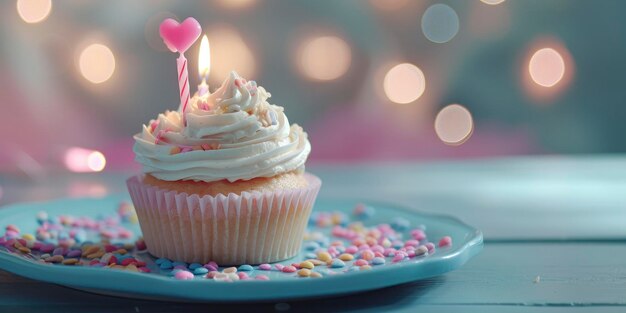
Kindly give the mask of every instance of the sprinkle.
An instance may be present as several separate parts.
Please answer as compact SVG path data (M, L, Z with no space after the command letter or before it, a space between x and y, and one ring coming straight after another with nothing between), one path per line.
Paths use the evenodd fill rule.
M311 272L310 275L311 278L319 278L323 277L321 273L317 272Z
M20 232L20 230L16 225L10 224L5 227L6 232L7 231L11 231L19 234Z
M533 283L537 284L540 283L541 279L542 278L538 275L534 278Z
M317 259L308 259L305 261L311 262L314 266L318 266L323 264L325 263Z
M167 260L165 260L159 264L159 267L162 269L169 269L173 268L173 265L171 261ZM115 258L115 256L111 256L111 258Z
M410 234L411 234L412 238L419 241L426 239L426 235L424 231L421 229L416 229L412 230Z
M363 259L359 259L354 262L354 265L359 266L368 265L369 263L369 262Z
M368 261L373 259L375 256L374 252L373 252L370 250L366 250L361 253L361 258Z
M375 209L373 208L360 203L356 205L352 212L354 216L360 219L367 219L371 217L375 214Z
M331 268L341 268L345 266L345 264L342 260L338 259L333 259L330 265Z
M228 274L224 273L216 273L213 277L214 280L217 281L230 281L229 276Z
M69 258L71 259L66 259L62 261L62 264L65 265L73 265L78 263L79 261L79 259L75 258Z
M52 253L55 248L56 247L52 244L45 244L41 247L40 251L46 253Z
M318 249L320 248L320 244L314 241L311 241L306 244L304 248L309 251L313 251Z
M195 269L203 267L203 265L199 263L192 263L189 265L189 269L191 270L195 270Z
M82 251L80 250L72 250L67 253L67 257L72 258L80 257L82 253Z
M404 244L405 247L410 247L408 246L417 247L419 245L419 241L418 240L410 239L412 240L407 240Z
M239 279L240 280L244 280L249 279L249 277L247 273L245 272L238 272L236 273Z
M258 266L259 271L260 270L268 271L271 270L272 266L269 264L265 263Z
M261 274L258 275L257 276L256 274L255 279L260 280L267 281L271 279L268 276Z
M241 271L251 271L255 269L250 265L246 264L245 264L240 266L239 266L238 270Z
M350 261L354 259L354 256L351 254L344 253L339 256L339 259L343 261Z
M235 273L237 272L237 268L235 267L230 267L225 269L224 268L223 273L227 273L227 274L231 273Z
M345 252L350 254L354 254L359 251L359 248L353 245L345 249Z
M234 273L234 272L232 273L228 273L226 274L228 278L229 279L233 281L235 281L240 280L239 275L239 273Z
M429 255L429 251L428 249L425 245L422 245L415 249L415 256Z
M371 263L374 265L382 265L386 263L385 259L381 257L377 257L373 258Z
M281 264L275 264L275 268L279 271L282 271L285 266Z
M22 246L18 248L19 251L23 253L31 253L31 249L27 247Z
M194 277L193 273L183 270L179 270L181 271L176 272L174 277L179 280L190 280L194 278Z
M296 267L292 266L285 266L281 271L285 273L292 273L297 271Z
M452 240L450 236L445 236L441 238L438 245L440 247L446 247L452 245Z
M216 275L220 273L216 271L211 271L210 272L209 271L205 277L205 278L209 279L213 279L215 276Z
M431 242L428 242L424 245L427 247L429 254L432 254L435 249L435 245Z
M65 249L61 247L59 247L54 249L52 255L64 255Z
M299 275L297 276L304 277L309 277L311 275L311 271L308 269L305 268L298 270L297 274Z
M403 259L404 261L405 256L402 254L398 254L394 256L392 260L393 263L397 263L402 261Z
M391 225L392 228L397 231L402 231L407 230L410 226L410 222L408 219L401 217L397 217L392 220Z
M324 262L328 262L332 260L332 256L327 252L321 252L319 253L318 253L317 257L320 261Z
M146 250L147 248L144 240L142 239L140 239L135 242L135 244L136 248L140 251Z
M50 257L45 259L46 262L57 263L63 262L64 258L62 255L54 255Z
M315 266L312 262L308 261L304 261L299 264L300 269L301 268L306 269L313 269Z
M276 113L273 111L268 111L269 113L269 117L272 125L277 125L278 123Z

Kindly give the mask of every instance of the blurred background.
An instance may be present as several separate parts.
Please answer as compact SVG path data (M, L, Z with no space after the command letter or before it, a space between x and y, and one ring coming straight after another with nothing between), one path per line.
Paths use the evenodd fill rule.
M579 0L457 0L270 1L252 0L191 1L157 0L144 1L16 0L0 2L0 134L0 174L38 178L52 171L85 172L138 170L132 155L132 135L160 112L179 107L175 54L168 51L158 35L158 24L165 18L196 17L209 39L211 56L210 89L217 87L232 69L264 86L273 95L269 102L283 106L291 122L301 124L308 132L313 148L309 162L391 162L424 159L471 158L508 155L614 153L626 151L626 89L622 85L626 71L625 1L613 0L591 1ZM187 53L192 91L200 83L198 69L199 40Z

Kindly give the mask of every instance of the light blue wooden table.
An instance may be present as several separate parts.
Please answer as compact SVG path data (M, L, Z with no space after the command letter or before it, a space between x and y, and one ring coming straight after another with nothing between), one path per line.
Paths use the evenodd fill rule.
M417 312L626 312L626 156L590 156L586 157L544 157L497 159L474 161L407 164L358 164L309 166L309 170L320 176L324 183L320 197L351 197L366 200L384 200L426 211L443 212L454 215L483 231L485 238L484 250L460 270L436 278L363 294L331 299L254 304L187 304L138 301L95 295L25 279L0 271L0 311L93 312L161 312L180 311L191 312L288 311ZM4 194L0 204L26 200L52 199L60 196L124 192L123 179L131 173L106 173L95 175L52 175L36 183L26 179L4 175L0 179Z

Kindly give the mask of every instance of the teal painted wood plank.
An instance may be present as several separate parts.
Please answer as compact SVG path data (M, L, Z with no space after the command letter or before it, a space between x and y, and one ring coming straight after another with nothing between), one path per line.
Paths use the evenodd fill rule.
M622 311L626 310L626 245L617 243L517 243L513 244L486 244L484 251L462 268L447 275L406 285L344 297L319 300L297 301L288 302L292 313L314 307L319 311L332 312L338 310L362 312L409 312L423 308L446 312L450 310L490 312L524 312L539 308L544 312L562 312L564 307L583 307L587 309L577 311L600 310L618 307ZM157 304L153 302L122 299L95 295L19 278L2 273L0 277L0 305L22 305L51 308L81 307L87 305L122 310L145 306L146 310L158 308L167 311L189 310L193 312L210 308L220 311L252 310L273 311L275 303L238 305L210 304L202 306L190 306L175 304ZM536 276L542 277L538 283L533 282Z
M420 210L442 212L454 215L483 231L486 240L583 239L626 239L626 228L622 225L626 217L626 157L602 158L518 158L474 161L429 163L423 164L330 165L311 167L312 171L320 176L324 182L321 195L328 197L349 197L381 200L385 199Z
M601 239L626 239L626 230L622 221L626 220L626 156L595 156L591 157L536 157L491 159L485 160L412 163L310 165L307 169L319 175L323 181L320 197L345 197L393 202L420 210L442 212L454 215L483 231L486 240ZM0 199L0 203L30 200L43 200L66 196L100 195L104 193L125 192L124 179L133 173L112 172L97 174L73 175L53 174L38 184L5 176L0 177L0 185L4 190L4 198Z

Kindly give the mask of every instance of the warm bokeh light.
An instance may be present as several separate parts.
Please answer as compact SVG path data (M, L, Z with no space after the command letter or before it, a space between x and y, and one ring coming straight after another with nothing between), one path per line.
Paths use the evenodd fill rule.
M106 157L99 151L75 147L68 149L65 153L64 162L66 166L70 171L77 172L100 172L105 168L106 164Z
M210 73L211 65L210 58L211 60L210 51L210 47L208 39L206 35L204 35L201 40L200 49L199 47L198 69L199 75L204 78L208 77Z
M255 0L218 0L217 3L222 7L228 9L238 9L252 6L253 5L258 1Z
M208 37L211 44L211 75L210 79L214 86L222 82L229 74L233 70L237 71L242 76L253 80L256 73L256 63L255 58L250 48L236 30L228 26L215 26L205 28L209 30Z
M391 70L389 70L385 76L383 84L384 92L391 101L397 103L404 104L412 102L418 99L425 92L426 81L423 72L415 65L407 63L395 65Z
M454 9L447 5L438 3L430 6L423 14L421 22L422 31L428 40L437 43L444 43L449 41L456 36L459 30L459 17Z
M298 67L304 75L310 78L318 80L333 80L339 78L347 72L351 63L351 51L349 46L345 41L338 37L334 36L324 36L310 39L302 43L298 50Z
M370 3L377 8L383 10L387 11L391 11L399 9L404 7L408 4L409 0L370 0Z
M471 135L474 127L471 113L464 107L458 104L452 104L445 107L437 114L434 125L435 131L441 141L448 145L460 145L467 141Z
M489 5L496 5L504 2L506 0L481 0L481 2L482 2Z
M37 23L45 20L51 11L52 5L51 0L17 0L17 9L18 13L23 20L28 23Z
M529 66L528 67L532 80L537 84L544 87L551 87L560 82L565 73L565 63L563 57L555 50L551 48L542 48L534 53L529 62Z
M93 83L96 84L102 83L106 81L111 77L115 70L115 64L116 66L115 58L111 50L107 46L100 44L91 44L82 51L79 58L79 69L84 78Z
M575 74L575 63L573 58L569 51L559 38L548 36L534 39L525 49L526 53L524 57L520 62L520 70L522 87L528 96L533 100L533 104L543 105L554 103L554 100L566 90L574 78Z

